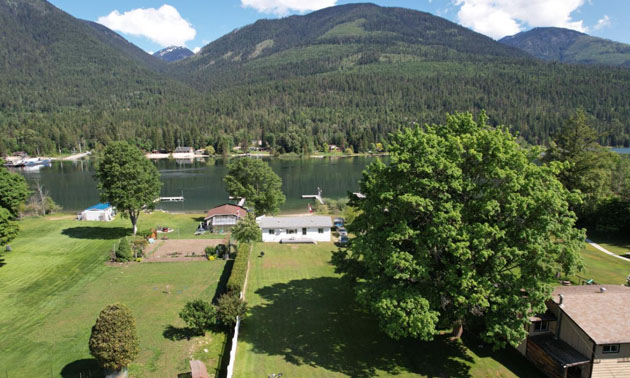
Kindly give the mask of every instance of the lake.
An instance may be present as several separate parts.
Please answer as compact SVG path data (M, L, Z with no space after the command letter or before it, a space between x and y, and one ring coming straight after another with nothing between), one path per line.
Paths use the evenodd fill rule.
M316 194L318 186L323 190L323 197L336 199L346 197L348 191L357 191L363 169L378 157L348 157L342 158L277 159L265 159L283 181L283 190L288 200L282 207L281 212L306 212L308 201L300 198L302 194ZM222 159L207 159L203 161L192 161L158 160L154 162L160 172L163 185L161 196L184 196L186 201L178 203L159 203L158 208L170 211L203 211L229 201L222 179L228 171ZM80 211L100 201L94 178L94 166L91 160L75 162L55 161L48 167L43 167L37 170L19 170L31 185L37 180L48 190L51 197L67 211Z
M630 148L611 148L612 151L622 154L630 154Z

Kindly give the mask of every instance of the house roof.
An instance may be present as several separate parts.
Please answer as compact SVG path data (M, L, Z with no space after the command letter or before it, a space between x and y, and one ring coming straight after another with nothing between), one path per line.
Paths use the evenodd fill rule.
M225 205L218 206L208 211L207 216L203 219L207 220L215 216L223 215L222 216L228 215L232 215L241 218L247 214L247 210L242 207L230 204L223 204Z
M614 285L586 285L582 286L561 286L554 289L552 300L559 305L560 309L568 316L597 344L630 343L630 313L627 307L630 302L630 287ZM560 294L564 295L560 306ZM606 289L603 293L602 288Z
M94 205L86 209L85 211L98 211L105 210L111 207L112 206L108 203L100 203L95 205Z
M300 228L319 228L332 227L332 222L330 217L326 216L294 216L292 217L265 217L260 220L260 227L264 229Z

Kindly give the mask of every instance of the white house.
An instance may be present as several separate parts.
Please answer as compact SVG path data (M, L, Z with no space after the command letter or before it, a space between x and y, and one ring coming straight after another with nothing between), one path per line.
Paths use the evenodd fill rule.
M304 242L331 242L331 234L332 222L330 217L326 216L295 216L293 217L263 217L259 219L259 225L262 231L262 238L263 242L277 242L281 243Z
M112 206L108 203L100 203L82 211L80 216L80 220L85 221L110 221L114 219L115 214Z

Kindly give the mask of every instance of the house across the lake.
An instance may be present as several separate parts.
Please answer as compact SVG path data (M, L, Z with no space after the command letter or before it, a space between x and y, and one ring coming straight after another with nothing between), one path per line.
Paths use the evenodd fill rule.
M261 217L259 220L259 225L262 231L262 238L263 242L296 243L306 243L327 242L331 242L331 234L332 222L330 217L326 216L288 216L286 217Z
M208 211L207 215L204 219L206 229L212 232L228 232L243 218L247 216L247 210L240 206L229 204L223 204L225 205L218 206Z
M108 203L100 203L95 205L84 210L79 216L79 220L86 221L112 221L115 215L113 207Z
M193 154L193 156L195 152L193 148L191 147L177 147L173 153L174 154Z
M586 285L584 286L566 286L558 287L554 290L552 299L547 302L547 310L545 314L530 318L532 322L528 337L517 349L523 354L548 376L556 378L602 378L607 377L630 378L630 287L610 285Z

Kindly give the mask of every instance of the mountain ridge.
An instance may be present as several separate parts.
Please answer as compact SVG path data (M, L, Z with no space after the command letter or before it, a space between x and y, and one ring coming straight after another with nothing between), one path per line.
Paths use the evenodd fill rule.
M187 48L183 46L170 46L155 52L151 55L169 63L181 60L195 55L195 53Z
M626 66L630 68L630 45L593 36L573 30L553 27L540 27L502 38L499 42L522 50L536 57L541 59L566 63L597 64Z

